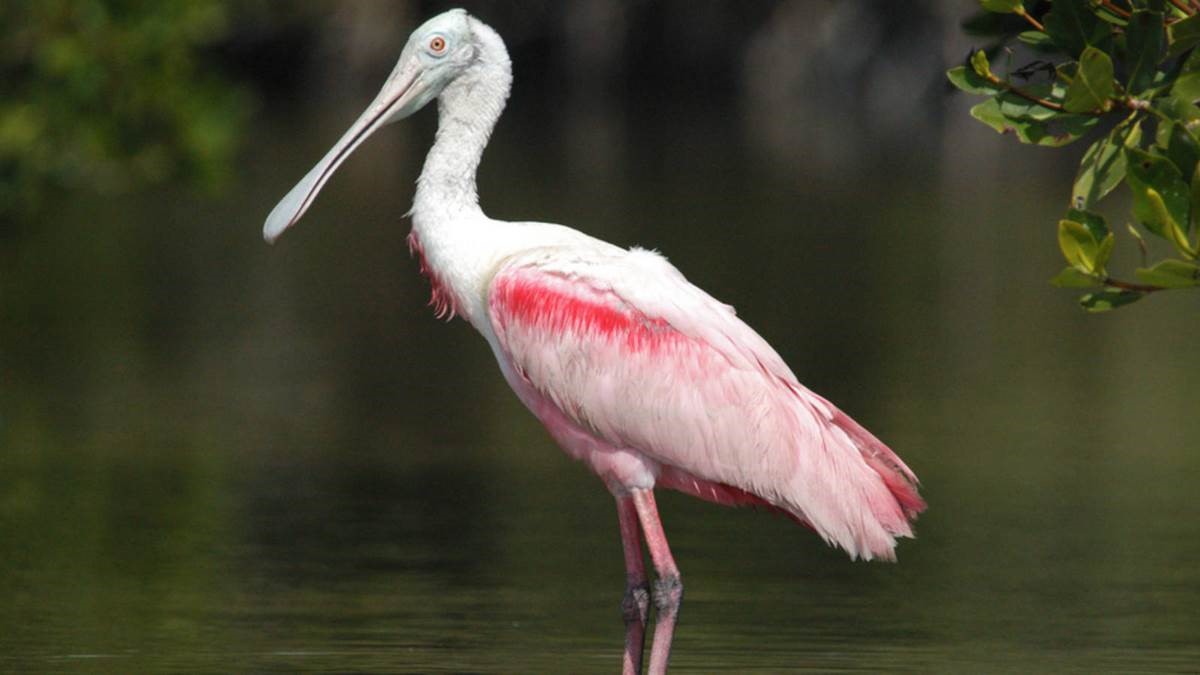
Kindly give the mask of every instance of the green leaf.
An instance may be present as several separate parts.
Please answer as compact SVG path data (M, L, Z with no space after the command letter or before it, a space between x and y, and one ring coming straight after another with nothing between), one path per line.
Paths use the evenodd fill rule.
M1034 30L1021 32L1017 37L1019 41L1032 47L1035 49L1043 51L1057 48L1055 44L1045 32Z
M1188 227L1189 232L1200 229L1200 171L1197 171L1193 174L1190 186L1190 203L1197 206L1191 209Z
M1094 14L1100 19L1110 24L1122 27L1126 26L1128 22L1126 18L1113 12L1102 5L1093 7Z
M1126 227L1128 232L1136 241L1142 254L1143 262L1146 255L1146 250L1145 241L1138 229L1134 227L1134 225L1130 223L1126 223Z
M1190 182L1200 156L1200 146L1194 137L1185 131L1182 124L1170 124L1168 140L1166 147L1166 157L1179 169L1182 179L1186 182Z
M1115 246L1115 236L1110 232L1104 238L1100 240L1097 252L1093 261L1094 271L1098 274L1102 274L1106 273L1106 267Z
M1113 65L1109 56L1098 49L1089 46L1082 51L1078 72L1068 87L1063 105L1068 112L1080 113L1100 110L1107 111L1111 106L1110 98L1115 94L1115 85L1113 75Z
M964 66L958 66L947 71L947 78L957 88L967 93L979 95L996 95L1004 90L981 77L975 71Z
M1057 118L1063 115L1062 111L1057 110L1045 106L1018 95L1009 90L997 96L997 100L1000 105L1000 112L1008 118L1017 119L1046 121ZM1040 83L1021 88L1023 92L1034 97L1045 100L1052 96L1052 85L1048 83Z
M1166 288L1176 288L1200 286L1200 267L1195 264L1178 260L1168 259L1160 262L1149 268L1137 268L1134 273L1141 282Z
M1085 274L1093 274L1097 272L1095 264L1096 257L1099 250L1099 244L1083 224L1069 220L1060 220L1058 230L1058 241L1063 255L1069 265Z
M1116 14L1103 5L1099 5L1092 11L1096 12L1096 17L1104 22L1124 27L1130 21L1119 14Z
M1073 57L1077 56L1089 45L1100 46L1108 36L1110 30L1107 24L1100 20L1092 11L1089 0L1054 0L1051 11L1043 17L1043 24L1046 32L1051 38L1064 52Z
M1200 53L1194 52L1193 50L1183 62L1180 69L1180 73L1188 73L1200 70Z
M1200 43L1200 13L1174 23L1167 27L1167 35L1168 45L1167 58L1174 59Z
M1169 239L1168 223L1173 220L1176 224L1188 222L1190 201L1189 188L1183 181L1178 169L1169 159L1152 155L1139 149L1126 147L1124 151L1126 155L1127 171L1126 181L1130 186L1133 197L1133 211L1136 218L1152 232Z
M1169 218L1163 222L1164 236L1186 257L1193 260L1200 256L1200 250L1191 244L1186 234L1178 222ZM1148 192L1153 193L1153 190L1148 189Z
M1183 121L1191 130L1200 120L1200 109L1190 101L1173 95L1155 98L1151 106L1160 114L1173 121Z
M1070 61L1068 62L1061 63L1055 66L1056 74L1058 79L1068 83L1074 79L1079 65L1077 61Z
M1021 0L979 0L980 4L984 10L996 13L1024 13L1024 8Z
M1127 81L1127 91L1132 94L1139 94L1151 86L1158 65L1162 59L1166 43L1162 13L1135 10L1131 16L1125 33L1128 56L1129 75Z
M1151 154L1162 155L1165 153L1165 149L1169 144L1172 130L1176 126L1174 122L1160 119L1156 127L1155 136L1148 150Z
M1017 127L1010 122L1000 111L1000 104L993 98L976 105L971 108L970 113L973 117L1001 133L1017 132Z
M1099 121L1099 117L1061 114L1046 122L1043 126L1048 135L1039 140L1037 144L1055 147L1065 145L1073 142L1089 132Z
M1091 276L1103 275L1114 246L1115 238L1097 214L1086 214L1095 222L1090 226L1074 220L1064 219L1059 222L1058 237L1060 248L1065 258L1072 268L1083 274ZM1103 234L1099 234L1100 228L1103 228Z
M1103 239L1110 231L1105 220L1100 214L1075 208L1069 208L1064 219L1083 224L1092 236L1094 240L1099 241Z
M977 75L982 78L989 80L993 77L990 68L990 64L986 54L983 50L978 50L969 58L969 64Z
M1093 116L1069 115L1060 114L1049 120L1024 119L1008 117L1001 110L1001 105L995 97L973 107L970 112L971 115L1000 133L1012 133L1022 143L1056 147L1075 141L1093 127L1100 118Z
M1136 147L1141 135L1141 124L1135 124L1124 132L1127 136L1120 138L1121 128L1114 129L1109 135L1094 142L1083 157L1073 186L1071 203L1077 208L1084 209L1091 208L1116 187L1125 176L1126 167L1125 158L1122 148L1127 145Z
M1140 300L1144 294L1136 291L1118 290L1108 290L1086 294L1080 298L1079 302L1083 309L1091 313L1098 313L1108 311Z
M1184 72L1176 79L1171 89L1171 94L1189 102L1194 102L1200 98L1200 71Z
M1051 284L1057 287L1066 288L1081 288L1092 287L1102 285L1102 281L1096 277L1080 271L1074 267L1066 267L1050 280Z
M1156 135L1156 144L1163 145L1169 142L1169 129L1164 129L1164 122L1173 122L1177 124L1182 124L1184 130L1194 138L1200 138L1200 107L1178 96L1170 95L1157 97L1152 102L1152 110L1161 118L1165 119L1159 123L1159 131Z
M1154 231L1166 238L1171 239L1178 225L1168 210L1160 193L1153 188L1148 187L1144 189L1144 196L1151 212L1151 217L1143 222Z

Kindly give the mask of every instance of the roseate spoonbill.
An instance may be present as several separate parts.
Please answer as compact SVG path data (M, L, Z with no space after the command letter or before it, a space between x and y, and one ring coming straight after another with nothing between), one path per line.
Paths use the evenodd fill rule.
M383 125L410 115L437 98L440 125L417 184L408 241L432 287L432 304L439 316L461 315L486 338L509 385L568 454L583 462L603 480L615 498L628 581L621 610L626 624L624 672L640 672L650 600L657 610L649 671L665 672L683 587L657 512L653 488L668 487L719 504L760 506L788 515L856 558L892 560L897 537L912 537L910 521L925 508L914 473L882 442L829 402L802 386L780 356L729 308L696 287L658 253L637 248L625 250L561 225L491 220L479 209L475 170L511 88L511 62L499 34L462 10L452 10L430 19L413 33L379 94L341 139L276 206L265 221L264 236L271 243L302 216L334 171L360 143ZM645 541L657 578L648 584L640 541Z

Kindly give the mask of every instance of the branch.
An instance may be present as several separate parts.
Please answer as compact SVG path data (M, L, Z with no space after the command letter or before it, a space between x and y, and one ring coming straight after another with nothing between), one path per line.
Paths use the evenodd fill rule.
M1018 14L1034 27L1036 30L1040 31L1045 32L1045 28L1043 24L1023 10L1018 12Z
M1111 0L1100 0L1100 5L1117 16L1128 19L1132 14L1128 11L1116 6Z
M1195 10L1186 3L1181 0L1169 0L1171 3L1173 5L1187 16L1191 16L1195 14Z
M1112 99L1121 105L1133 111L1147 111L1151 110L1151 104L1149 100L1145 99L1140 99L1130 96L1126 96Z
M1165 290L1165 287L1152 285L1134 283L1122 281L1105 275L1102 283L1107 286L1123 290L1146 293L1151 293L1156 291Z
M989 72L983 75L990 83L1018 96L1046 108L1060 112L1065 112L1065 108L1059 103L1038 97L1019 88L1006 81L1001 80L993 74Z
M975 72L985 78L989 83L1017 96L1041 106L1059 112L1066 112L1064 106L1057 102L1039 97L1013 85L1009 82L1001 79L991 72L981 73ZM1146 99L1141 99L1131 96L1114 96L1108 100L1132 111L1152 111L1151 102ZM1076 113L1077 114L1100 115L1105 114L1106 110Z

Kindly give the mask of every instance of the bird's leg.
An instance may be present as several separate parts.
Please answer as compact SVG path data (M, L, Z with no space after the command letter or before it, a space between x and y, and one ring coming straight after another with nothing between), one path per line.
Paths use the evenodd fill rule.
M683 586L679 572L669 548L658 513L652 490L632 490L631 495L656 574L656 579L653 586L653 598L656 610L656 621L651 651L649 675L662 675L666 673L676 621L683 594Z
M640 675L644 643L645 627L648 616L650 597L641 546L641 533L636 506L630 493L616 495L619 522L627 577L627 583L622 603L622 612L625 625L625 646L623 666L623 675Z

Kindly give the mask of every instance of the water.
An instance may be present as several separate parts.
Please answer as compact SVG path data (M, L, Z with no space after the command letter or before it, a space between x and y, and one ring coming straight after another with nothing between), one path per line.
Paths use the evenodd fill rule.
M0 671L614 672L620 662L623 572L613 504L597 480L558 451L505 387L482 341L464 323L439 324L424 306L427 290L404 251L404 213L431 127L428 117L375 138L339 174L303 222L271 249L258 240L262 217L358 111L350 105L262 119L233 190L217 199L172 187L140 198L70 200L4 249L0 442ZM481 192L493 215L565 222L621 243L658 246L694 280L729 302L777 347L801 377L888 440L921 475L930 507L896 565L852 563L785 519L662 495L659 505L688 588L672 664L682 672L1186 672L1200 665L1200 566L1194 295L1170 294L1106 317L1086 317L1045 280L1057 270L1052 226L1069 169L1017 152L982 127L951 127L945 142L926 136L841 173L774 158L748 140L734 110L634 111L597 147L539 116L535 102L516 100L485 160ZM582 161L603 149L612 161Z

